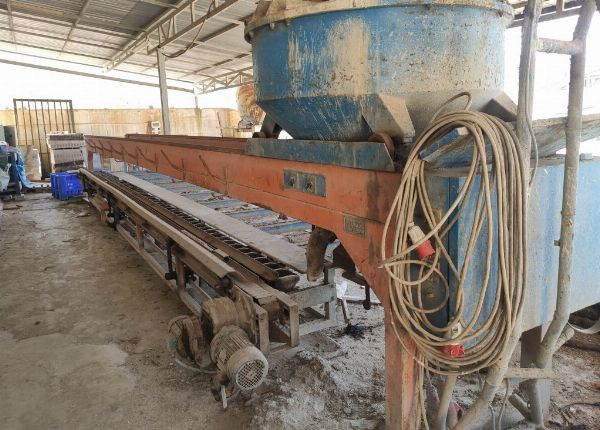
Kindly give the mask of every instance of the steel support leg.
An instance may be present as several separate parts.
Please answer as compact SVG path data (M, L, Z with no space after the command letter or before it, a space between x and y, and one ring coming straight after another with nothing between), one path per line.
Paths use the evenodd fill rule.
M545 422L549 409L551 389L551 379L545 380L532 380L526 381L521 384L521 388L528 393L530 400L530 417L537 417L541 422ZM522 333L521 340L521 352L520 367L527 368L535 366L535 361L536 357L539 352L540 345L545 334L548 326L546 325L533 328ZM550 359L545 368L551 368L552 360Z
M517 134L521 147L526 173L525 177L529 178L530 168L530 157L533 139L530 129L532 121L534 89L538 21L541 12L542 0L528 0L524 13L524 21L522 33L520 65L519 70L519 89L517 119ZM525 355L525 361L520 363L522 368L531 363L531 355L536 354L541 340L537 335L537 328L522 334L521 348ZM526 381L521 386L527 393L532 404L536 402L536 406L530 409L529 417L543 419L543 403L538 395L539 392L535 386L535 381ZM525 288L529 287L526 279ZM527 219L523 225L527 226ZM523 213L528 213L527 208Z
M93 160L94 153L88 147L87 152L87 168L91 171L95 170L94 169L94 158Z
M416 409L418 389L416 385L416 367L413 359L403 348L393 329L390 312L386 309L385 316L385 373L386 395L386 428L390 430L411 430L416 428L417 413ZM407 336L404 341L410 342Z
M568 320L570 311L570 298L572 278L573 249L575 222L575 211L577 196L579 153L581 138L583 98L585 83L586 41L593 14L597 8L593 0L586 0L582 5L578 21L573 36L573 41L581 44L581 48L576 54L571 56L568 110L566 128L566 152L564 170L559 259L556 306L554 315L540 344L535 359L535 364L540 368L545 368L550 362L558 340ZM541 383L538 379L530 382L530 400L532 404L531 415L534 423L541 426L544 421L541 404L543 403Z
M416 430L418 419L417 409L418 391L416 373L417 369L416 364L412 357L403 347L392 325L393 321L388 298L388 280L382 269L382 273L377 275L377 283L385 288L377 288L373 285L375 291L379 292L379 298L384 305L385 315L385 384L386 406L386 430ZM408 337L400 328L396 327L403 338L403 342L408 345L412 345L412 341Z

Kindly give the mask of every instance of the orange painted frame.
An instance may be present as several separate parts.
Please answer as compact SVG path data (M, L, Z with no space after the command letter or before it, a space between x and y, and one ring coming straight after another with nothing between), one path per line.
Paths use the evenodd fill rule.
M386 338L385 348L386 378L386 426L390 429L411 429L415 427L416 395L415 362L401 346L392 328L388 304L389 281L383 269L379 268L381 241L383 226L401 177L399 173L382 172L329 165L280 160L246 155L240 149L231 149L240 143L239 139L181 137L179 144L176 136L151 136L136 135L129 138L86 136L89 167L93 168L93 153L134 164L282 213L334 232L384 305ZM323 197L284 187L284 173L286 169L324 176L327 194ZM344 217L355 217L365 223L364 235L348 232L344 227Z

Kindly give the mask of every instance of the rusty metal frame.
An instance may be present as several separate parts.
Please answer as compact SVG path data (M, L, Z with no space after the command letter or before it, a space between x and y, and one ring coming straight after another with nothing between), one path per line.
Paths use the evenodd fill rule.
M75 125L73 105L72 100L68 99L15 99L13 101L13 107L18 146L32 146L38 148L42 162L42 166L44 175L48 175L52 171L47 143L47 136L49 132L58 131L67 131L70 133L75 133Z
M321 164L279 160L246 155L242 149L232 148L240 140L223 138L201 138L181 137L182 143L177 143L178 137L168 137L137 135L126 138L87 136L88 152L88 167L93 168L93 152L111 158L115 147L124 147L124 161L180 179L185 177L186 181L293 217L334 232L342 243L375 293L385 306L386 422L389 429L413 429L415 424L416 398L416 366L411 354L403 349L393 330L388 299L389 282L384 270L380 267L380 244L385 220L401 178L400 173L375 171ZM284 187L284 169L324 176L327 186L327 198ZM138 159L127 155L135 152L143 156ZM180 166L185 159L185 171L172 166ZM404 343L411 346L412 341L406 336ZM169 155L169 162L163 155L166 151Z

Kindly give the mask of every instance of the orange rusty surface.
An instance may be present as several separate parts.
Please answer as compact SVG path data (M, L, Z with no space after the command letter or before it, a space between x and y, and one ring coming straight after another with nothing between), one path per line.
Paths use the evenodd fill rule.
M280 160L246 155L237 149L239 143L230 139L210 138L183 138L180 145L176 136L146 138L140 134L126 138L86 136L89 153L94 152L134 164L276 211L334 232L342 243L386 309L386 422L389 429L414 429L415 409L415 365L409 354L402 348L390 325L391 321L388 309L388 294L389 282L384 270L380 268L380 242L383 231L383 226L401 177L399 173L379 172L338 166ZM326 183L326 197L321 197L284 187L284 169L324 175ZM344 230L344 217L349 215L364 220L366 227L364 237ZM212 140L217 148L208 149Z

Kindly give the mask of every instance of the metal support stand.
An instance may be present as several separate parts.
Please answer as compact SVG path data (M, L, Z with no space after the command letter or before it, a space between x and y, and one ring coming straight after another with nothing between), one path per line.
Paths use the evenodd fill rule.
M530 128L532 120L536 51L538 45L537 30L538 22L542 7L542 0L529 0L524 11L524 22L522 32L522 40L519 73L519 89L517 119L516 123L517 132L523 155L524 163L528 173L530 170L530 157L533 138ZM530 367L542 337L537 327L522 334L521 339L521 352L522 356L521 367ZM534 415L533 410L537 410L536 414L543 416L543 410L547 409L548 405L543 403L538 393L534 380L528 380L521 384L523 391L527 392L530 399L537 398L537 402L532 402L531 410L527 414L529 419ZM550 381L544 381L544 385L549 385ZM523 211L527 217L528 210ZM529 225L526 221L524 225Z
M579 150L581 139L583 94L585 79L585 49L587 35L596 6L594 0L586 0L582 5L572 41L568 42L549 39L537 40L537 24L541 9L541 2L537 0L529 0L523 30L523 40L520 75L519 109L524 104L517 121L517 131L522 144L532 141L525 128L531 125L531 103L533 96L533 78L535 74L535 48L541 52L562 54L571 56L568 111L566 129L566 150L561 218L560 250L556 308L554 316L543 338L541 327L531 330L522 336L522 350L525 358L520 365L535 364L536 368L544 369L550 365L557 341L569 317L569 298L571 286L575 213L579 159ZM529 413L531 421L538 426L543 426L549 402L547 396L549 389L548 382L537 379L533 379L524 383L523 387L528 393L531 406Z

